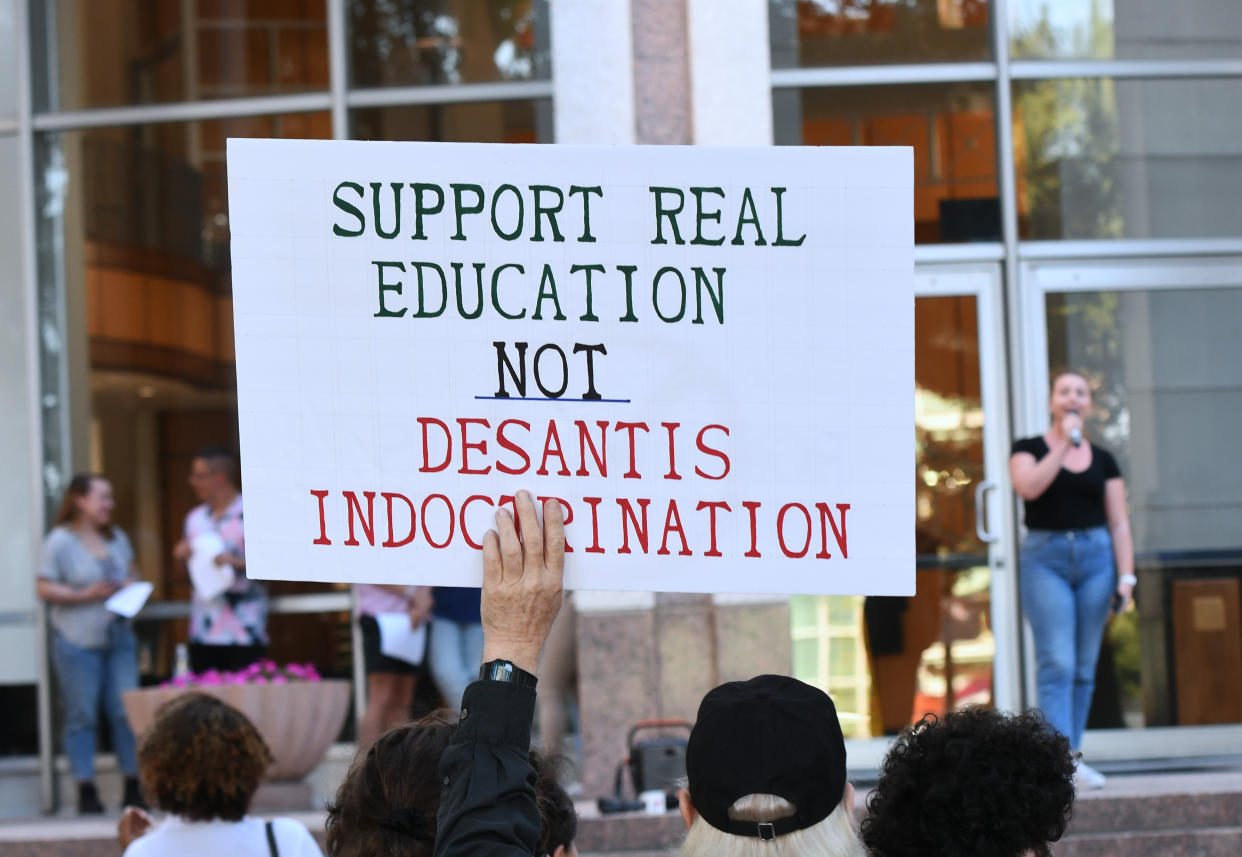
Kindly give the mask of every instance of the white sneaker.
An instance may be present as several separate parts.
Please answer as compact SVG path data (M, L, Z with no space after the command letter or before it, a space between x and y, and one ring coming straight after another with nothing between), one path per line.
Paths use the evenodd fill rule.
M1107 777L1078 758L1076 762L1075 784L1080 788L1091 790L1101 789L1106 785Z

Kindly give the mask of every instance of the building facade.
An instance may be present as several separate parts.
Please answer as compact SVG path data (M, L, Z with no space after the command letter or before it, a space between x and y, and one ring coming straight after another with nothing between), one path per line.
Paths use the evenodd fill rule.
M43 533L70 473L103 471L117 486L117 520L130 534L158 602L139 624L144 680L164 678L183 628L190 585L169 556L192 498L185 480L191 452L206 443L237 443L224 144L229 136L538 143L912 146L915 160L916 324L914 479L917 495L918 595L906 601L798 597L767 600L580 593L581 714L587 793L607 791L625 725L648 716L687 716L711 681L759 668L791 670L833 693L862 767L879 759L884 736L919 712L976 702L1014 709L1033 702L1033 672L1016 586L1020 512L1006 473L1010 440L1046 429L1048 380L1057 367L1084 367L1097 383L1095 437L1118 456L1128 487L1140 576L1138 608L1110 624L1087 751L1104 760L1212 755L1242 750L1242 466L1233 454L1242 396L1242 5L1222 0L589 0L0 0L0 404L0 704L13 713L0 770L43 769L43 804L50 804L54 711L33 584ZM353 672L348 593L342 586L274 584L273 656L315 660L327 674Z

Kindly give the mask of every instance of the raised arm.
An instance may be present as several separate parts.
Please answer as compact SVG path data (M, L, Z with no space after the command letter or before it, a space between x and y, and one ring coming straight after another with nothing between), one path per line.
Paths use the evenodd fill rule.
M460 722L454 737L440 761L441 799L437 820L436 857L529 857L536 853L541 825L535 794L535 775L528 758L535 703L535 688L519 682L483 679L470 684L462 698ZM481 615L484 634L483 662L502 660L531 675L536 675L540 653L561 605L564 556L564 532L561 506L553 499L544 504L544 524L541 528L529 492L519 491L515 502L523 539L519 542L512 517L504 509L496 512L497 530L488 532L484 540Z

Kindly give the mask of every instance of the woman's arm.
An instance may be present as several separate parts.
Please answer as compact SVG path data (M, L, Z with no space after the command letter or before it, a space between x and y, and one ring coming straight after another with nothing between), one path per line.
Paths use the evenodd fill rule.
M38 578L36 591L39 598L50 603L69 604L77 604L89 602L106 600L120 588L117 584L105 581L98 581L82 589L75 589L65 584L45 578Z
M1024 500L1032 500L1041 496L1054 481L1071 446L1068 440L1064 440L1054 447L1050 446L1049 451L1042 459L1036 460L1035 456L1028 452L1016 452L1011 456L1009 465L1012 484L1017 494Z
M1124 481L1120 476L1106 480L1105 487L1105 508L1112 540L1117 573L1119 578L1134 577L1134 550L1128 515ZM1117 591L1127 602L1132 595L1134 584L1128 581L1118 583Z

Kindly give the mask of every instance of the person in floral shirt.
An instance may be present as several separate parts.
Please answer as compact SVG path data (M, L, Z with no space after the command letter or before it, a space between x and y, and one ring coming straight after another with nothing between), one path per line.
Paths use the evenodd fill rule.
M236 484L236 459L228 448L216 446L202 449L192 458L189 482L202 504L192 509L186 518L183 537L174 549L174 557L183 563L192 556L194 540L202 534L215 531L226 548L214 558L216 565L229 565L234 570L235 581L226 591L208 600L195 593L192 602L189 639L190 670L197 673L209 670L239 670L265 656L267 647L267 593L264 585L245 576L245 550L241 493Z

